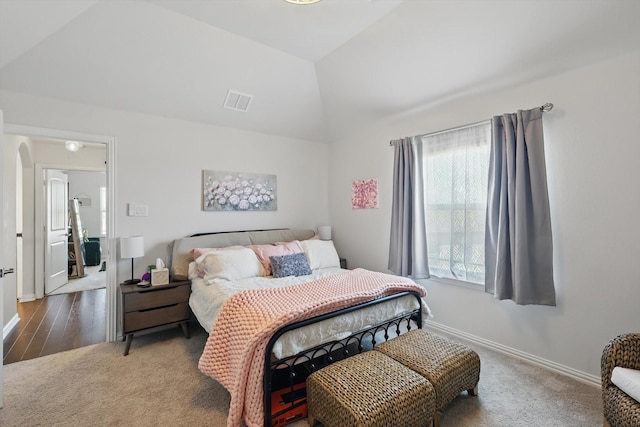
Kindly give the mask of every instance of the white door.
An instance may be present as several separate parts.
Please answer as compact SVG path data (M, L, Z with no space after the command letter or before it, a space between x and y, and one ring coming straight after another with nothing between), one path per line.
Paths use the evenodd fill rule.
M45 171L46 193L46 210L45 272L45 295L50 293L68 282L68 176L61 171L48 169Z
M4 272L3 270L4 256L3 254L4 250L4 233L0 231L0 321L4 329L4 314L3 281L2 277ZM4 145L2 140L4 135L2 110L0 110L0 165L3 165L3 149ZM0 171L0 225L4 224L3 219L3 209L4 205L3 194L3 175ZM3 382L2 365L0 362L0 408L3 408ZM3 340L0 340L0 354L3 354Z

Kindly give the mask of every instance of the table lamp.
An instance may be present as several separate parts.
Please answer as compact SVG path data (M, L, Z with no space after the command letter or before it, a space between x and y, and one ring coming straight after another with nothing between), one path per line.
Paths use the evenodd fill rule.
M134 258L140 257L144 256L144 240L143 236L130 236L126 237L120 237L120 254L121 258L131 258L131 279L124 282L126 284L135 284L140 283L140 279L133 279L134 271Z
M322 240L331 240L331 237L332 233L331 226L318 226L318 231L319 239Z

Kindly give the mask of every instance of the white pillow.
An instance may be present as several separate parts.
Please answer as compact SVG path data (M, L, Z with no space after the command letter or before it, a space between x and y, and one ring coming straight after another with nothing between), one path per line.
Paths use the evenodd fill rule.
M616 366L612 372L611 381L624 392L635 400L640 402L640 370L629 369Z
M242 248L217 251L213 251L202 255L196 260L199 268L204 274L203 278L206 284L215 279L238 280L254 277L265 277L265 271L254 251L248 248Z
M329 241L311 239L309 240L300 241L300 244L307 257L308 262L311 269L314 270L321 268L340 267L340 260L334 245L332 241L328 240Z

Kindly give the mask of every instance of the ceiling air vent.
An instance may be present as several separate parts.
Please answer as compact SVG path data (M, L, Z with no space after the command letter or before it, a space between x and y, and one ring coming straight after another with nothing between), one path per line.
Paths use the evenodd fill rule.
M252 95L245 94L230 90L228 90L226 98L224 104L224 108L237 111L247 112L250 104L254 96Z

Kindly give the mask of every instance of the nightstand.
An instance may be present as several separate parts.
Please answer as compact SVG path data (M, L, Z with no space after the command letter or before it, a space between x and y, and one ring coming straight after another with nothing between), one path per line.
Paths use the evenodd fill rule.
M134 334L155 327L176 324L180 324L187 339L189 338L188 323L190 319L190 311L188 303L191 288L189 279L181 281L171 281L167 284L148 287L142 287L135 285L120 284L120 289L122 300L122 314L123 334L126 338L126 344L124 352L124 357L128 354L132 340Z

